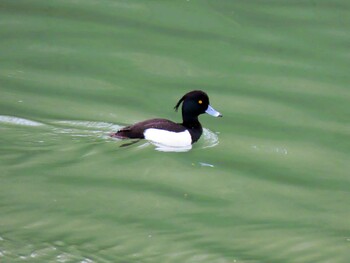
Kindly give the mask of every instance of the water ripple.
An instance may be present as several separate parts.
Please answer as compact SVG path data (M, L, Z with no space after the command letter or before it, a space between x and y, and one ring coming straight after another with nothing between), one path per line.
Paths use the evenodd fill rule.
M41 126L44 124L39 122L26 119L12 116L0 115L0 125L1 123L6 124L20 125L24 126Z

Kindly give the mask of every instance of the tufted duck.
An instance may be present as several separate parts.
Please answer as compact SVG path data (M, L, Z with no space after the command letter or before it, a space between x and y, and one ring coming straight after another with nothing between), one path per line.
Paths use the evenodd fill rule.
M177 111L182 102L182 115L183 123L176 123L166 119L153 119L142 121L130 126L125 127L114 133L110 136L121 139L146 139L159 144L175 147L183 147L191 145L199 139L202 134L202 127L198 119L199 114L207 113L215 117L222 117L221 113L220 113L210 106L208 97L205 92L198 90L194 90L184 95L178 102L174 108Z

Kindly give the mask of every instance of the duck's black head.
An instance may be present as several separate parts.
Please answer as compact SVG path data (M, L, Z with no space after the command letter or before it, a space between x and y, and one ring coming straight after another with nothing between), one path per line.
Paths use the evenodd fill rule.
M220 113L210 106L209 102L209 98L207 94L205 92L198 90L194 90L184 95L178 102L175 107L176 112L182 102L182 112L183 122L186 123L191 123L198 122L198 117L200 114L207 113L215 117L223 117Z

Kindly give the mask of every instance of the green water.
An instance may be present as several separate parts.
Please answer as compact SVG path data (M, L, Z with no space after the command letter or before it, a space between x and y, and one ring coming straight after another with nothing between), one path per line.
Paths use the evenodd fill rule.
M350 1L198 1L101 1L85 0L25 1L1 0L0 8L0 262L239 262L350 262L350 123L350 74ZM207 132L189 152L158 152L153 145L143 142L120 148L121 142L109 138L107 134L125 125L149 118L160 117L180 121L180 114L173 111L173 107L183 94L194 89L202 89L209 94L212 106L225 115L220 119L202 115L200 119Z

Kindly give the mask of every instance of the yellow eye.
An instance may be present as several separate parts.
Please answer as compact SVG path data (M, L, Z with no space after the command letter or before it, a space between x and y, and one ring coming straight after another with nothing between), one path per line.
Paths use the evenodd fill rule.
M199 100L198 103L201 104L203 103L202 100Z

